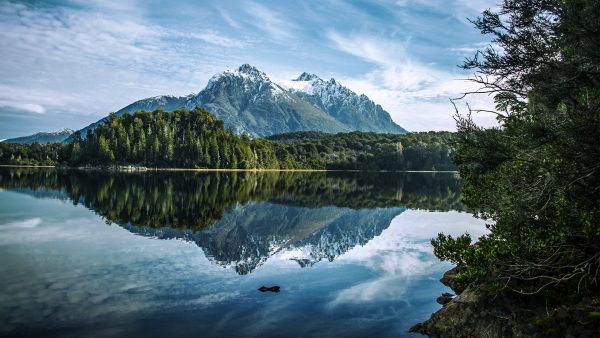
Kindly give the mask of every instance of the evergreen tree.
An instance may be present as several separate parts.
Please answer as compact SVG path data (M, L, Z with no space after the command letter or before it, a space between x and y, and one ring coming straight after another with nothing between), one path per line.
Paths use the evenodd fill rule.
M457 278L464 283L478 283L501 290L508 289L521 294L540 294L547 300L554 298L545 293L554 290L575 296L599 293L600 260L600 87L600 2L593 0L571 1L547 0L505 0L497 12L487 11L473 23L483 33L491 34L499 49L491 46L466 62L463 67L478 71L476 79L484 88L483 92L495 94L499 128L484 129L476 125L470 116L458 116L458 147L456 159L466 183L464 190L465 202L480 210L478 216L489 221L490 234L480 238L477 245L471 245L469 236L454 238L441 234L433 243L438 256L463 266Z

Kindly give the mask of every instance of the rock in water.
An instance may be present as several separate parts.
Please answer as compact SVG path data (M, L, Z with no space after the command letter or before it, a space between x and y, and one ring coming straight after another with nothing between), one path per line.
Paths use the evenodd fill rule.
M278 286L270 286L272 287L261 286L258 290L262 292L280 292L280 287Z
M440 305L445 305L451 301L454 297L454 295L450 293L444 293L436 299L437 303L442 304Z

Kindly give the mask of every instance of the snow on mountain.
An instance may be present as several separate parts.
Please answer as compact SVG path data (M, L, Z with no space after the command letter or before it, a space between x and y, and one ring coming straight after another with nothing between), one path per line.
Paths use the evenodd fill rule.
M229 82L239 80L241 80L241 85L244 91L250 93L254 93L252 100L257 100L260 93L267 91L272 95L277 96L277 95L286 96L286 90L279 85L271 81L269 77L263 72L248 64L245 64L234 70L227 70L217 74L212 77L203 91L212 90L220 83L224 81Z
M304 72L297 78L293 80L283 82L282 86L286 87L289 91L294 92L318 96L323 104L333 104L338 100L349 101L358 95L340 84L333 78L327 81L325 81L316 75Z
M36 143L40 144L55 143L59 143L64 141L75 131L69 128L65 128L55 132L39 132L35 134L27 136L9 139L0 142L22 144L31 144Z
M323 110L354 130L370 132L406 133L406 130L395 123L387 111L377 104L372 101L364 94L358 95L332 78L326 81L316 75L304 72L296 79L282 83L289 91L311 103L316 107Z
M303 92L309 94L314 94L314 85L318 80L323 81L319 77L314 74L309 74L304 71L297 79L288 81L281 82L280 85L290 91L298 91Z
M233 77L242 78L247 80L251 82L255 82L260 83L260 82L267 83L271 83L271 81L265 73L248 64L244 64L238 68L234 70L226 70L213 76L209 81L206 88L210 88L214 83L218 82L221 78L226 77Z

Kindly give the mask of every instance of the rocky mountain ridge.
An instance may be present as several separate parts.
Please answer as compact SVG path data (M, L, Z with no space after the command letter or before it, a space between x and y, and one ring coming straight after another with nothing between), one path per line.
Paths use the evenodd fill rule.
M180 108L192 109L197 106L203 107L220 119L224 121L226 127L238 134L246 134L252 137L260 137L295 131L319 131L331 133L355 131L369 131L387 133L405 133L406 130L394 123L388 113L364 95L358 95L332 79L326 82L313 74L304 73L294 80L295 85L291 86L275 83L263 72L247 63L234 70L227 70L213 76L203 90L198 93L185 96L158 96L137 101L117 111L117 115L136 112L140 110L151 111L158 109L169 111ZM105 118L81 130L81 135L85 137L87 130L92 130L106 120ZM307 84L306 91L298 87Z
M401 134L406 132L406 130L393 122L389 114L379 105L373 102L364 94L358 95L332 78L326 81L314 74L304 72L296 79L286 83L289 91L314 105L316 107L327 112L335 118L356 131L363 131L367 132L372 131Z

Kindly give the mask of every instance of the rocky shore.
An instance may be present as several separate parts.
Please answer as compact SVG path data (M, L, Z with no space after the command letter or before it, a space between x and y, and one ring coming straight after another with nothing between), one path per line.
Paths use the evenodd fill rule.
M513 295L501 294L492 295L487 292L472 286L463 289L455 283L455 276L458 269L454 268L444 274L440 281L454 291L458 295L448 301L448 297L441 296L438 302L446 304L426 321L413 326L409 331L433 337L484 337L493 338L516 337L600 337L600 298L586 298L574 304L555 306L540 303L532 298L524 298Z
M118 165L114 164L112 165L102 165L92 166L90 165L73 167L60 165L54 167L60 170L69 170L73 169L85 171L102 171L125 172L143 172L148 171L157 170L157 168L151 168L142 166L132 165Z

